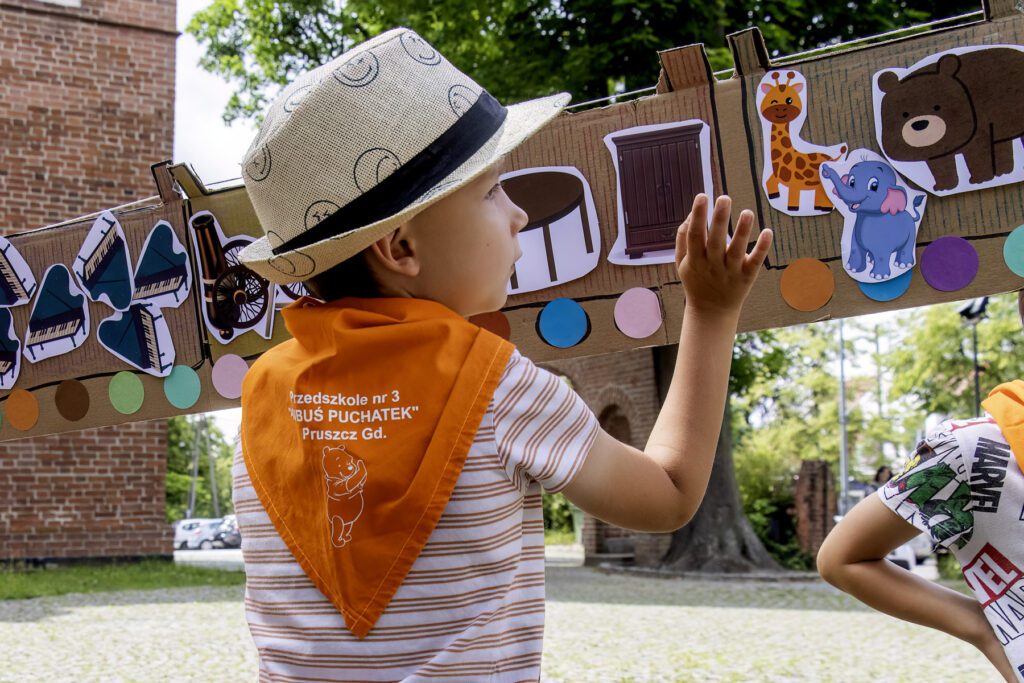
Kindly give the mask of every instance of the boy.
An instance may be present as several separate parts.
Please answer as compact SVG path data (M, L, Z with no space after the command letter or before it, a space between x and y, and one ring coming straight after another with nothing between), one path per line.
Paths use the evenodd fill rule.
M974 645L990 660L1006 681L1024 681L1024 502L1024 381L1019 380L998 386L982 404L987 414L978 419L944 422L920 444L906 471L853 508L827 537L818 554L818 569L824 579L870 606L901 619L936 628ZM938 585L884 560L889 551L924 531L935 544L954 553L976 600ZM1024 290L1019 295L1021 319L1024 326Z
M644 453L620 443L601 430L593 414L567 385L521 356L510 343L464 320L470 315L501 309L527 217L502 191L500 158L555 116L568 100L564 94L504 108L411 31L398 28L362 44L290 85L273 105L244 162L246 186L266 234L241 255L246 264L277 284L303 280L324 303L303 299L282 311L293 339L268 351L250 369L243 388L241 450L234 467L235 497L247 574L246 613L260 656L261 680L535 680L539 677L544 620L544 552L540 488L563 492L581 508L613 524L663 532L684 525L700 504L712 467L738 315L772 240L767 230L747 255L753 215L743 211L727 247L730 201L721 197L708 224L708 199L701 195L677 235L677 267L687 292L679 358L668 396Z

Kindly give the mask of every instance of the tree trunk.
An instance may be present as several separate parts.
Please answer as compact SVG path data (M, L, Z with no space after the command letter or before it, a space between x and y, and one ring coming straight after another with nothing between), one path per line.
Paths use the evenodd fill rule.
M720 572L745 572L780 569L754 532L743 511L735 476L732 452L731 409L727 400L724 412L722 427L716 449L715 460L703 503L689 524L673 533L671 544L660 564L662 568L683 571ZM655 366L660 398L663 403L674 368L677 346L655 348Z

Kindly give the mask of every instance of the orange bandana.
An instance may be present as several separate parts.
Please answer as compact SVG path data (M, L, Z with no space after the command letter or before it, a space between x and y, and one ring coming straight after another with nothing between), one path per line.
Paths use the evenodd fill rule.
M982 404L986 411L992 415L1009 444L1022 471L1024 471L1024 380L1015 380L996 387Z
M243 386L242 451L253 485L274 526L312 582L341 611L351 632L362 639L376 623L424 546L446 506L485 411L513 350L512 344L472 324L439 303L415 299L346 299L325 304L304 298L281 311L292 339L265 352L247 373Z

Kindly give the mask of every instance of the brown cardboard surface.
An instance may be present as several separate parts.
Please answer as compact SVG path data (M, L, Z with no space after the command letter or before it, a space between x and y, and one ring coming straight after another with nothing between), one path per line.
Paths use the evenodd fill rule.
M678 342L684 308L684 290L673 264L620 266L606 260L618 229L616 169L603 137L630 127L698 119L709 126L712 193L730 193L736 208L752 208L757 229L771 227L777 242L740 318L741 332L926 305L1024 288L1024 280L1009 271L1001 254L1005 236L1024 221L1024 183L945 197L930 196L917 241L917 254L939 237L955 234L969 240L979 254L980 270L972 284L957 292L939 292L928 286L916 267L907 293L885 304L869 299L842 269L840 239L844 222L840 213L796 218L770 208L761 187L762 139L754 90L768 69L797 70L806 78L811 95L801 136L814 141L846 141L851 149L877 149L871 103L871 75L886 67L909 67L925 56L960 45L1024 44L1024 16L1012 10L1011 0L993 0L985 5L989 20L773 66L760 32L752 29L728 36L736 64L736 76L715 82L701 45L660 52L662 68L656 95L559 117L509 156L509 170L568 165L581 171L592 190L602 244L597 266L581 278L552 287L511 296L503 310L509 322L511 340L536 361L592 355ZM203 391L197 405L181 412L165 399L161 379L140 374L147 398L138 414L121 415L110 404L106 387L114 373L129 369L96 342L94 327L112 311L101 304L91 303L92 333L82 348L35 365L25 361L15 389L28 389L40 404L39 422L23 433L2 421L0 440L231 407L239 401L220 398L211 384L211 364L228 352L250 360L288 336L278 315L271 341L247 332L226 345L210 338L201 314L199 267L194 258L188 218L199 211L212 211L227 236L263 234L243 186L207 188L185 164L169 170L186 197L179 199L167 177L157 175L161 197L118 212L134 260L150 228L161 218L170 221L192 259L194 282L190 300L177 309L165 309L177 351L176 363L192 366L200 376ZM803 313L786 305L778 286L785 266L798 258L820 259L832 272L836 287L831 300L819 310ZM11 238L40 277L50 263L72 261L92 220L86 217ZM587 337L573 348L558 349L542 341L536 323L545 305L557 298L572 298L585 310L591 326ZM615 327L613 313L619 295L632 287L646 287L658 293L664 323L647 339L630 339ZM91 406L85 418L74 423L60 416L53 402L58 384L63 379L80 379L89 393ZM16 329L23 336L31 305L13 309Z

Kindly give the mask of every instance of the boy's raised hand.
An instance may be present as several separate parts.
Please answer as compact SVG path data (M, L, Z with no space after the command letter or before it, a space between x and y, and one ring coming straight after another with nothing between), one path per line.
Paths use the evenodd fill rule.
M705 194L699 194L695 199L690 214L676 232L676 266L686 294L686 306L692 310L722 313L738 314L766 257L772 241L772 230L762 230L751 252L746 252L754 218L752 212L745 210L740 213L732 239L726 244L733 200L724 194L718 198L713 211L710 230L706 229L709 199Z

